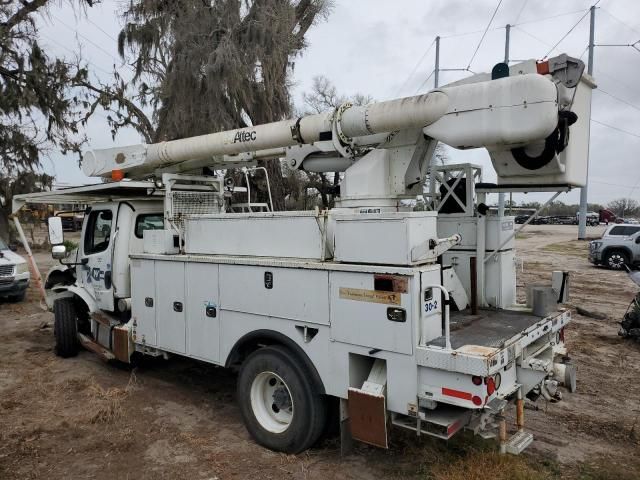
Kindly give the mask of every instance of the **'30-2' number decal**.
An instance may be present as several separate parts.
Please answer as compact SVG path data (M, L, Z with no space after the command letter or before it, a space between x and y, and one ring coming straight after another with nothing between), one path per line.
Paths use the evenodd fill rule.
M425 311L425 313L428 313L437 309L438 308L438 304L437 300L433 300L435 301L430 301L425 303L424 307Z

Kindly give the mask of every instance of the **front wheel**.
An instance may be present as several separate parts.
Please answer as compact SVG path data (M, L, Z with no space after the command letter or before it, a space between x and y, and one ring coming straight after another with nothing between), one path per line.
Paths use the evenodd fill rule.
M618 250L614 250L607 253L604 263L608 268L615 270L621 270L625 268L625 265L629 265L629 260L627 255L625 252Z
M77 336L77 313L74 301L70 298L64 298L54 301L54 323L55 351L58 356L65 358L76 356L78 352L79 348Z
M312 446L323 432L326 420L326 406L322 396L317 393L309 380L310 376L301 364L289 350L280 346L269 346L258 350L251 354L244 363L238 379L237 393L242 416L247 429L256 442L270 449L287 453L298 453Z

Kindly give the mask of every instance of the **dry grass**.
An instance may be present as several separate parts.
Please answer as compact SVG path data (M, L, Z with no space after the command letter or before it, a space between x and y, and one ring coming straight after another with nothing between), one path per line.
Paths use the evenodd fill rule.
M416 476L428 480L493 480L550 480L560 478L557 463L551 463L544 459L525 454L520 456L500 455L497 442L486 441L474 436L469 432L465 432L447 442L428 437L422 437L417 443L414 435L403 435L404 432L394 431L393 451L402 458L412 458L417 461L403 466L401 462L390 462L395 466L395 470L386 470L382 472L381 477L390 478L403 478Z
M578 469L578 480L637 480L640 467L640 463L632 457L638 454L638 449L631 448L629 452L630 456L628 459L630 463L622 464L606 458L602 458L592 463L580 465Z
M124 413L122 406L123 401L129 396L130 392L134 389L136 382L135 374L132 372L127 385L125 388L111 387L106 389L97 383L93 378L87 389L88 404L86 409L88 413L86 420L90 423L98 424L111 423L121 418Z
M540 480L552 478L551 472L545 469L535 468L531 465L526 457L522 456L501 455L497 452L481 451L466 455L451 463L445 464L439 463L433 467L427 477L436 480L485 480L489 478L493 480Z
M588 256L588 249L584 241L571 241L567 242L562 242L545 245L542 250L547 252L568 255L584 257Z

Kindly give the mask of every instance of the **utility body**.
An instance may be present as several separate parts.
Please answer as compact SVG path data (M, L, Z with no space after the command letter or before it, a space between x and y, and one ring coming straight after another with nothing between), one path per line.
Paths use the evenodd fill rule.
M84 153L82 167L87 174L120 179L114 182L16 197L14 211L26 203L73 203L87 205L80 244L76 252L64 251L60 221L53 218L49 226L55 256L64 263L47 274L47 301L55 314L56 351L63 356L75 355L80 344L108 359L129 363L135 355L184 356L238 370L238 403L249 432L262 445L285 452L299 452L315 444L329 421L331 398L339 402L339 420L344 446L352 438L386 448L391 425L446 439L465 428L487 437L499 437L501 450L519 454L533 439L524 429L523 398L559 400L558 385L575 388L575 368L568 360L563 334L571 313L558 306L568 295L568 274L554 271L552 286L529 288L527 305L516 304L514 217L490 216L485 195L503 191L562 191L584 184L592 80L583 74L582 62L563 55L542 63L531 61L481 74L420 96L356 107L348 103L323 114L158 144L96 150ZM252 204L250 192L221 177L200 175L203 166L255 168L257 161L281 158L290 168L321 172L344 171L336 207L330 211L273 212L268 204ZM438 140L457 148L487 148L498 175L498 185L482 183L482 168L470 164L435 166L430 163ZM509 404L517 404L517 432L508 439L503 414ZM413 211L411 200L423 195L429 211ZM234 193L247 193L247 203L233 203Z

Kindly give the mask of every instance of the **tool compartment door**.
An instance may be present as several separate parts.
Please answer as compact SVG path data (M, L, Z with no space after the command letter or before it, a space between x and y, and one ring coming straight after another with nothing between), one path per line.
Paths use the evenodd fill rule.
M220 333L220 316L218 278L219 264L195 263L185 263L185 279L187 302L187 352L189 356L217 363L219 362Z
M319 270L291 268L268 267L244 265L220 265L220 276L223 280L220 284L220 301L225 311L232 311L318 324L329 324L328 288L328 272Z
M346 343L405 354L411 354L413 350L412 329L411 276L401 276L378 275L371 273L341 272L330 272L331 314L331 335L334 340Z
M186 353L186 343L185 338L186 334L185 289L185 263L173 261L155 261L156 308L157 332L158 347L176 353Z
M135 343L147 345L153 347L157 347L156 314L155 270L155 261L144 259L133 259L131 262L131 273L132 315L135 327L133 339Z

